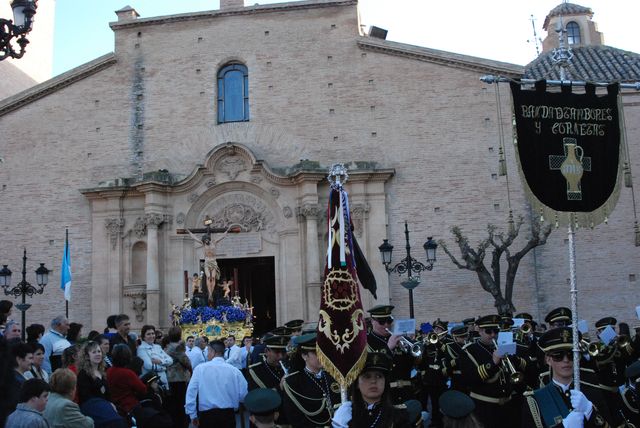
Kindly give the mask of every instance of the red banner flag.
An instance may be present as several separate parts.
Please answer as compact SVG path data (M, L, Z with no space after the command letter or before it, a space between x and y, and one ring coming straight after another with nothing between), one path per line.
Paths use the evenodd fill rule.
M333 167L330 176L331 187L328 205L328 243L327 256L321 293L317 341L317 354L325 370L335 378L342 388L346 389L357 377L366 361L367 351L367 340L363 309L359 291L348 199L347 194L342 185L347 176L343 165Z

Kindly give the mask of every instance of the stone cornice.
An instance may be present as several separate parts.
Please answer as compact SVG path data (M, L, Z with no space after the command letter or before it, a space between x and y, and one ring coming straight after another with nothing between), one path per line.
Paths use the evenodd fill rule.
M357 45L362 49L397 56L459 68L478 72L480 74L498 74L507 77L521 77L524 73L524 67L518 65L460 54L443 51L379 39L368 37L360 37L357 41Z
M87 63L66 72L35 86L5 99L0 104L0 117L23 106L48 95L111 66L117 62L114 53L109 53Z
M109 25L114 31L129 28L137 28L142 26L155 25L177 22L181 22L231 16L254 15L262 13L269 13L310 9L314 9L331 7L352 6L357 5L357 0L313 0L295 2L247 6L241 9L218 10L169 15L160 17L140 18L131 20L111 22Z

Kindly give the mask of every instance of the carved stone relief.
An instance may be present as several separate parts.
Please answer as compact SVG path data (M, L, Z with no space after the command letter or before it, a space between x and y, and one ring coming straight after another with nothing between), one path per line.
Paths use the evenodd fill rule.
M279 190L277 188L273 187L271 188L270 189L270 193L274 198L278 198L280 194Z
M320 212L318 205L312 204L306 204L297 208L297 213L301 220L306 219L318 219Z
M145 221L142 217L138 217L134 225L133 230L137 238L143 238L147 233L147 229Z
M212 179L207 180L205 184L207 188L209 188L213 187L216 183L215 179L211 178Z
M293 215L293 211L289 206L285 206L283 209L283 216L286 218L291 218Z
M176 218L176 223L180 225L184 224L186 216L183 212L179 212Z
M157 227L161 224L166 221L165 215L158 213L145 213L145 215L144 220L147 227Z
M136 320L141 323L144 319L144 312L147 308L146 295L140 296L132 296L133 301L132 302L132 308L136 315Z
M247 167L244 159L238 156L228 156L217 162L216 169L226 174L229 180L235 180L239 174L247 169Z
M262 182L262 177L258 175L253 175L250 179L251 182L255 184L258 184Z
M193 203L197 201L199 197L200 196L196 193L193 193L189 195L188 200L191 203Z
M112 249L116 248L118 240L122 235L125 222L125 218L106 218L105 221L105 226L107 230L107 233L110 238Z
M227 194L211 202L205 212L208 215L213 219L213 227L221 228L226 227L231 224L238 224L242 226L245 231L250 231L273 230L275 223L274 215L262 200L248 193L234 193Z
M355 204L351 206L351 218L354 225L354 231L357 237L362 237L363 230L364 226L364 222L368 215L369 209L369 204Z

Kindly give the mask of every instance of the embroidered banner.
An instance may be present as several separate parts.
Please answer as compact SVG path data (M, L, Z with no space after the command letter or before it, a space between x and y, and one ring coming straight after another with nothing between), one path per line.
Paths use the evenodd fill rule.
M321 297L318 326L317 345L318 356L325 370L330 373L343 388L347 388L357 377L365 362L367 341L363 309L359 291L348 199L346 192L339 181L331 184L328 208L328 245L324 279L321 289Z
M580 213L573 219L588 227L604 221L615 205L619 192L619 181L621 169L621 138L618 105L619 86L615 84L607 86L607 93L597 94L595 86L587 83L584 93L572 93L571 86L563 86L561 91L553 92L546 91L546 82L540 80L534 90L523 90L519 83L511 83L514 108L517 159L527 193L535 209L545 220L554 221L559 224L568 224L570 213Z

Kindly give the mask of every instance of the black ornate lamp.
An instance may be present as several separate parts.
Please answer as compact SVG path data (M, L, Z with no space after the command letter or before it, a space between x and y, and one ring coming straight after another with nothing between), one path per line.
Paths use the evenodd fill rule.
M14 58L20 58L24 55L26 46L29 42L26 36L32 29L37 7L37 0L13 0L11 6L13 13L13 21L0 18L0 61L9 57ZM19 46L19 51L14 48L13 42Z
M405 222L406 253L406 257L392 267L390 267L392 257L393 245L389 244L388 240L384 238L383 244L379 246L383 265L388 273L396 272L400 275L407 274L407 279L400 284L409 291L410 318L414 318L413 291L420 283L419 276L420 272L427 270L429 271L433 269L433 265L436 260L436 254L437 244L430 236L423 246L425 250L428 262L424 264L413 258L410 253L411 247L409 241L409 232L407 222ZM419 277L413 277L412 274L417 274Z
M27 257L25 248L23 255L23 259L22 280L15 286L11 289L11 280L12 272L8 269L7 265L3 265L3 267L0 271L0 285L4 290L5 294L9 296L22 297L22 302L15 307L21 311L22 316L21 320L22 324L22 340L25 340L25 335L26 311L30 308L31 304L26 304L26 296L33 297L34 294L42 294L48 282L48 275L50 271L44 266L44 263L40 263L40 267L35 272L36 276L37 288L26 281L26 265Z

